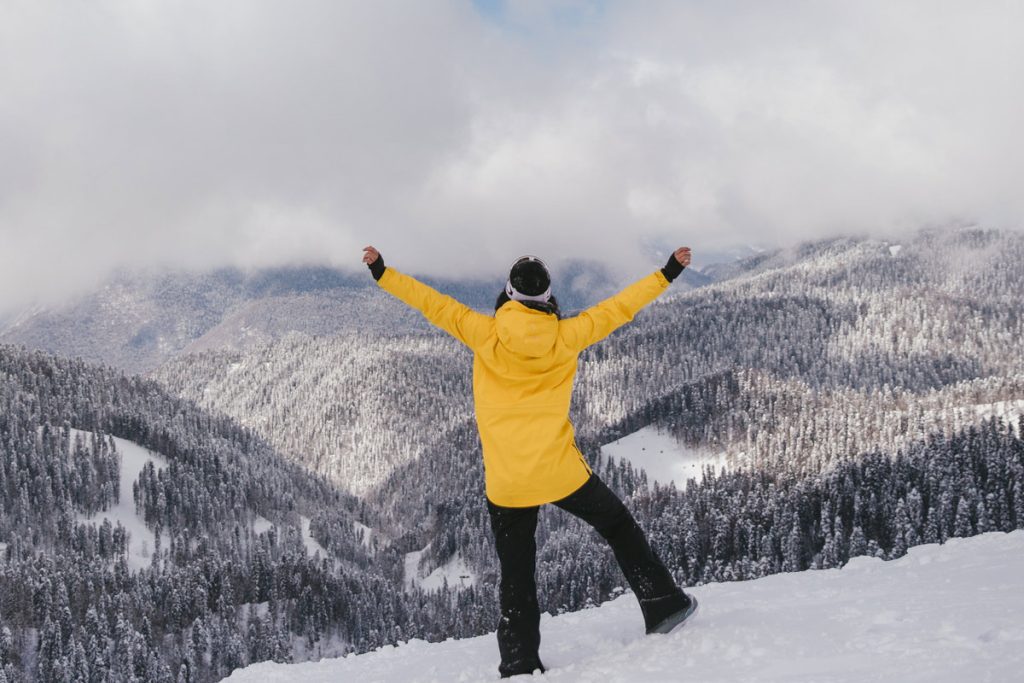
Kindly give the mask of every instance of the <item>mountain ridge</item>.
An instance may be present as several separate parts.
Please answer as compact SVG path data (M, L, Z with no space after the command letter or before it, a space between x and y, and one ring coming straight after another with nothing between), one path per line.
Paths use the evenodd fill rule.
M16 344L119 367L143 374L182 354L211 349L245 349L274 341L292 333L325 336L349 333L428 332L429 324L395 300L380 297L369 274L321 266L295 266L248 270L226 268L210 271L122 271L94 290L62 305L33 308L0 322L0 343ZM554 274L566 285L558 291L563 309L570 312L613 292L614 276L600 263L570 260ZM478 310L490 311L504 280L474 280L428 277L423 280ZM684 274L685 286L701 286L710 280L696 271Z

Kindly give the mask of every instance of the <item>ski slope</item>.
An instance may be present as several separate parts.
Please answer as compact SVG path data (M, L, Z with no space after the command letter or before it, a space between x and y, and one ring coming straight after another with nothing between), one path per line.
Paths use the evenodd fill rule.
M550 671L540 680L609 683L620 681L669 681L714 682L737 681L854 683L869 680L911 682L1024 681L1024 530L1008 534L996 533L913 548L907 556L890 562L857 557L842 569L783 574L747 582L706 585L692 589L701 602L697 615L681 630L665 636L645 636L639 611L630 593L597 608L542 620L541 657ZM417 641L338 659L292 665L261 663L236 671L227 680L239 683L325 683L338 681L447 683L497 680L498 654L493 633L482 637L433 644Z

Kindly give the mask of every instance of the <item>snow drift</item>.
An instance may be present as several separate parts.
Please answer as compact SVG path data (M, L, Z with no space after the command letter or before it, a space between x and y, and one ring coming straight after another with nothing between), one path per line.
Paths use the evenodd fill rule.
M692 590L700 600L700 612L681 630L665 636L644 636L642 619L632 594L623 596L594 609L542 619L541 658L550 669L542 680L563 681L837 681L892 680L907 681L1022 680L1024 669L1024 529L1007 534L995 533L912 548L907 556L890 562L862 556L840 569L783 574L752 581L699 586ZM472 682L497 679L498 654L494 634L433 644L416 640L361 655L294 665L261 663L234 672L227 681L257 683L368 681Z

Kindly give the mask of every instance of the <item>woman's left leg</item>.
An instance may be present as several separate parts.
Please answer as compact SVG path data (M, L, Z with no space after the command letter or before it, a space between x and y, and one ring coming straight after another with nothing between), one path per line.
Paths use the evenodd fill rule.
M609 544L626 579L639 601L648 633L656 630L668 617L690 607L690 599L675 583L670 573L650 546L645 535L631 514L618 497L593 473L582 486L567 497L552 503L589 523Z

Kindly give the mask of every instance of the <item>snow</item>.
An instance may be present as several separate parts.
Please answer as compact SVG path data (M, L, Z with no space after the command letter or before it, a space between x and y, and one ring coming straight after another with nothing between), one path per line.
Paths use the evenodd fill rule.
M903 245L892 245L888 247L891 256L895 257L903 250Z
M417 584L419 580L419 563L422 555L426 548L422 550L406 553L404 560L403 580L403 584L407 589L411 588Z
M867 680L939 683L973 680L1021 681L1024 661L1024 530L1007 534L995 533L913 548L907 556L890 562L858 557L842 569L781 574L753 581L705 585L692 590L701 607L685 628L665 636L644 636L641 615L630 593L594 609L542 619L541 658L549 669L543 680L610 683L620 681L814 681L852 683ZM498 652L494 634L433 644L417 640L359 655L299 664L260 663L234 672L227 680L239 683L325 683L343 680L421 682L482 681L497 680Z
M451 588L465 588L475 585L476 578L460 555L456 553L446 564L434 570L419 582L420 587L426 591L434 591L443 587L446 583Z
M38 304L22 310L11 318L5 321L0 328L3 332L7 332L23 326L32 319L44 313L49 309L44 305Z
M253 523L253 531L256 535L264 533L277 525L260 515L257 515Z
M404 565L403 584L407 590L418 587L425 591L435 591L441 589L446 583L451 588L467 588L476 584L476 576L457 552L448 562L434 570L424 577L420 576L419 563L423 553L427 550L428 546L422 550L405 554Z
M165 458L133 442L117 437L112 437L121 459L121 466L119 476L119 502L107 509L88 517L81 515L78 521L100 525L106 518L115 526L119 521L129 534L129 550L127 560L128 566L134 570L147 568L151 562L151 555L155 546L155 537L141 516L137 513L133 495L133 486L147 462L153 462L157 470L163 469L168 464ZM88 443L93 436L90 432L72 430L72 439L81 434Z
M373 550L374 548L373 544L374 530L370 527L358 521L353 520L353 527L356 534L360 536L362 544L365 548Z
M716 471L726 465L724 457L687 447L679 442L672 436L654 427L648 426L618 440L603 446L601 451L605 456L618 460L626 459L634 467L645 471L651 484L656 481L662 484L674 483L680 490L689 478L700 478L702 469L707 465L713 466Z
M1019 436L1021 418L1024 413L1024 399L1018 399L955 406L945 405L939 408L924 411L925 427L937 428L943 427L952 432L967 428L973 425L979 425L986 420L996 417L1002 418ZM900 411L904 416L913 417L913 413L906 411Z
M1010 401L1001 401L992 403L980 404L976 404L972 407L974 414L978 421L982 421L995 417L1000 417L1010 425L1019 433L1021 416L1024 415L1024 400L1014 400Z
M310 531L310 518L304 516L300 516L302 535L308 556L315 556L318 552L321 558L329 558L331 557L327 550L314 539Z

